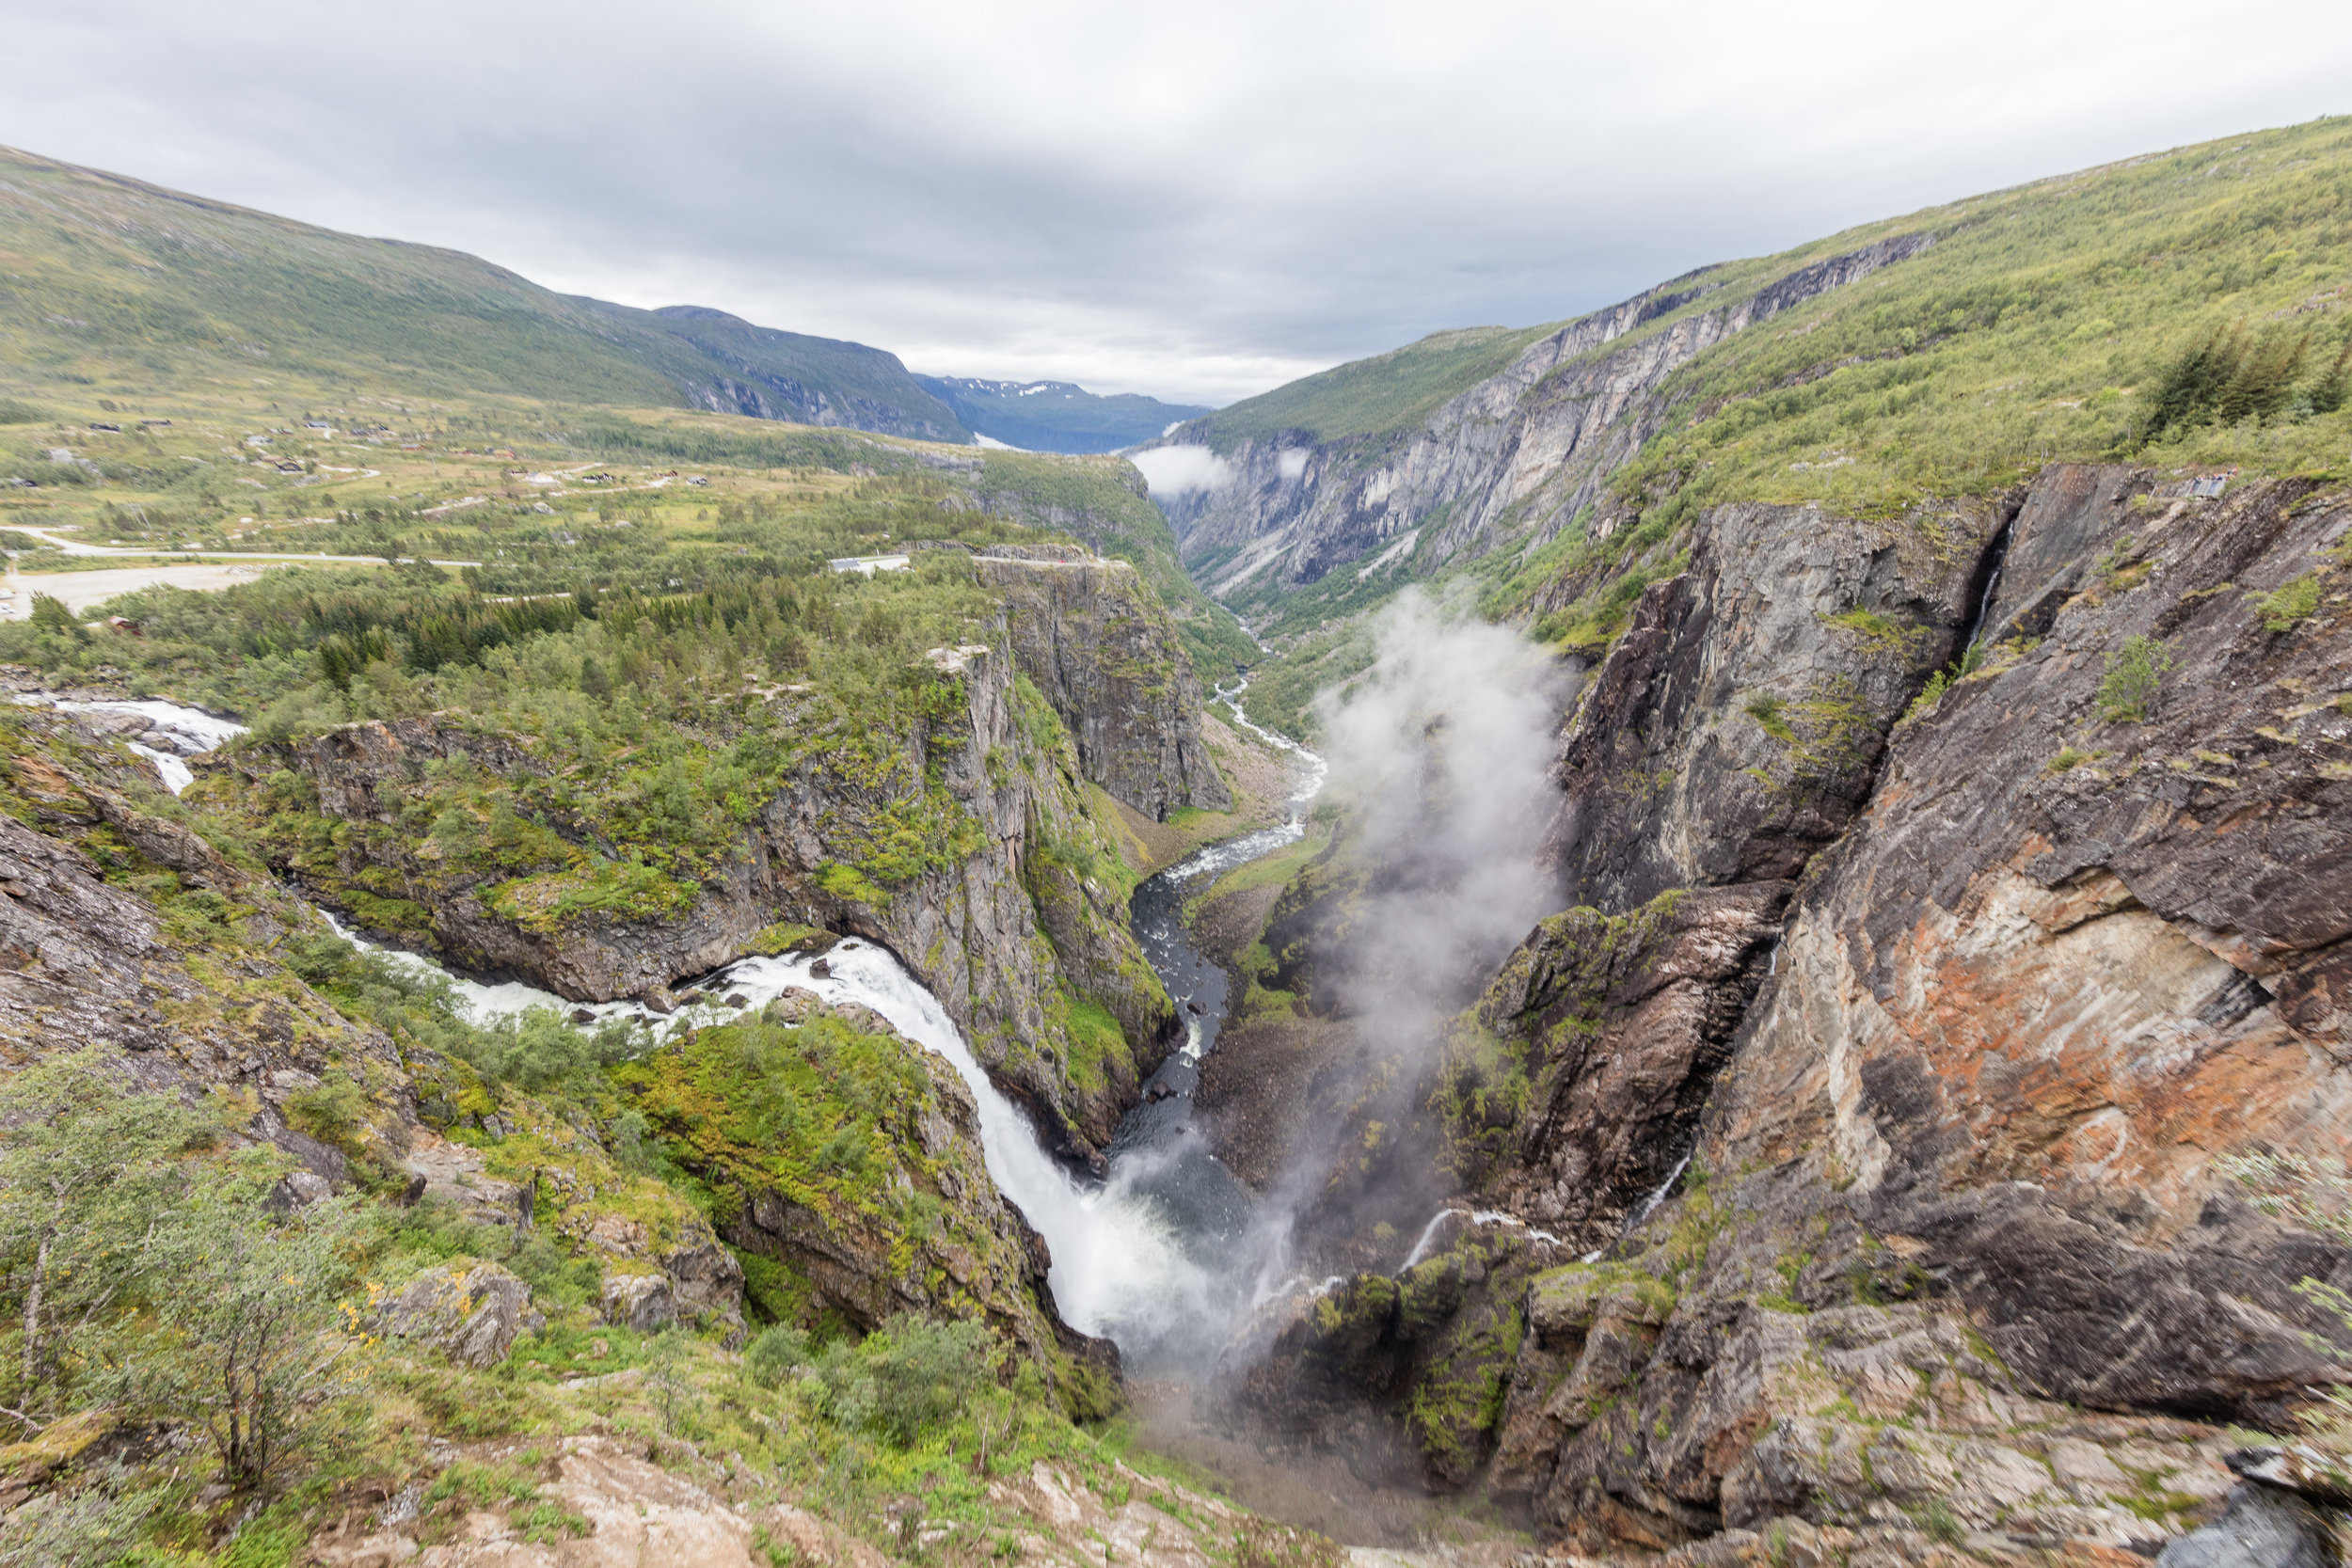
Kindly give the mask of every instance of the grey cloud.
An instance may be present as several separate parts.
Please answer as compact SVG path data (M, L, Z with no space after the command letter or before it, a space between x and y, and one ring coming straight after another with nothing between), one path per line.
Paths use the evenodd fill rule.
M1067 376L1101 388L1219 401L1450 325L1551 320L1610 301L1693 264L1782 246L1867 219L2103 160L2336 108L2352 40L2340 5L2259 0L2223 9L2171 0L2132 6L1995 0L1963 10L1820 3L1764 8L1712 0L1647 12L1621 5L416 5L367 9L279 3L74 8L0 0L0 22L22 61L0 103L0 140L326 224L470 249L554 286L644 304L704 302L781 327L859 338L942 373Z

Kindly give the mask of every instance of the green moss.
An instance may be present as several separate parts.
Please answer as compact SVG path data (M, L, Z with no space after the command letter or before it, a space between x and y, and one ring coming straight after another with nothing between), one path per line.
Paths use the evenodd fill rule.
M1549 1103L1556 1075L1582 1058L1583 1049L1604 1025L1611 987L1642 963L1686 895L1677 889L1661 894L1633 912L1614 917L1584 906L1546 918L1497 973L1481 1003L1451 1022L1444 1037L1438 1085L1429 1101L1445 1130L1445 1166L1473 1184L1494 1164L1513 1158L1528 1105ZM1504 996L1514 997L1520 1011L1505 1014Z
M821 866L816 879L821 889L834 896L880 909L888 907L890 893L871 883L858 867L835 863Z
M2252 607L2266 629L2274 633L2284 633L2317 611L2321 599L2321 584L2317 572L2307 572L2268 593L2251 595Z
M1928 634L1928 628L1904 625L1858 606L1843 613L1822 617L1825 624L1850 634L1863 646L1883 653L1906 657Z
M699 1030L683 1041L615 1069L614 1078L689 1167L748 1177L813 1207L842 1201L870 1215L898 1216L894 1178L901 1174L928 1178L933 1168L913 1133L915 1119L931 1104L931 1085L921 1061L894 1039L861 1033L834 1019L818 1017L796 1027L755 1021Z
M529 930L548 935L588 915L621 921L657 921L682 915L700 899L698 885L679 880L644 862L596 859L567 869L503 882L485 891L482 899L491 910Z
M1581 1327L1590 1325L1605 1302L1615 1302L1621 1311L1629 1306L1635 1320L1654 1327L1662 1325L1673 1313L1678 1298L1674 1285L1643 1269L1625 1263L1600 1261L1565 1265L1534 1275L1527 1288L1531 1312L1541 1318Z
M1106 1008L1090 1000L1067 996L1064 1001L1064 1024L1070 1082L1083 1093L1099 1094L1107 1086L1114 1067L1132 1078L1133 1065L1128 1044L1119 1022Z
M793 951L801 951L830 942L834 934L821 928L787 922L779 922L763 928L745 944L744 951L749 954L771 957Z

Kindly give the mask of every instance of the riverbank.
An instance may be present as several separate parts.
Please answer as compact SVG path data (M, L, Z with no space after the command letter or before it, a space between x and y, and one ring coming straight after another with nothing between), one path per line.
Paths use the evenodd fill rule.
M1218 718L1215 705L1203 710L1200 724L1203 740L1235 803L1229 813L1189 809L1176 813L1168 823L1156 822L1122 803L1113 801L1128 863L1139 875L1149 876L1175 864L1204 847L1276 825L1286 819L1290 801L1303 775L1298 755L1282 752Z

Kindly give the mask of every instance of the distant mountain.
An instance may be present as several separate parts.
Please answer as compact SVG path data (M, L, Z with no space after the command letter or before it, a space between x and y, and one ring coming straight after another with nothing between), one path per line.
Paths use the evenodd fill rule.
M1161 436L1171 424L1196 419L1212 412L1206 406L1171 404L1138 394L1096 395L1070 383L1048 381L1021 382L917 375L914 379L944 403L965 426L995 441L1026 450L1076 453L1111 452Z
M715 310L685 306L649 311L555 293L465 252L343 233L0 147L0 388L35 391L60 379L153 383L186 376L250 375L265 367L334 384L371 379L413 395L505 394L606 405L678 405L968 445L972 436L947 405L918 385L894 355L868 346L764 328Z

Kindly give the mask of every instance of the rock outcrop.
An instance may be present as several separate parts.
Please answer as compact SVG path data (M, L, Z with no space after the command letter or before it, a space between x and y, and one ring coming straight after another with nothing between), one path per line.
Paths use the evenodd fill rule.
M1291 1326L1259 1384L1336 1367L1430 1480L1524 1500L1546 1537L1585 1551L1671 1550L1670 1561L2026 1560L2034 1550L2151 1555L2230 1508L2224 1422L2289 1431L2315 1390L2352 1380L2352 1331L2301 1286L2352 1287L2352 1250L2296 1220L2295 1171L2344 1168L2352 926L2352 495L2279 480L2217 499L2144 469L2057 467L2002 507L1879 525L1729 507L1704 519L1682 575L1653 586L1587 687L1565 740L1555 854L1577 908L1542 923L1454 1027L1434 1104L1473 1203L1509 1210L1595 1262L1541 1270L1464 1232L1454 1314L1389 1317L1367 1338L1353 1303L1415 1297L1429 1261L1393 1280L1359 1275ZM1437 1448L1413 1423L1473 1377L1419 1347L1457 1343L1468 1324L1492 1345L1489 1414ZM2243 1154L2280 1156L2253 1186L2220 1162ZM1979 632L1963 670L1921 679Z
M264 878L240 869L185 824L141 809L129 792L155 784L148 766L93 738L62 715L18 709L5 714L8 745L0 817L0 1055L10 1069L56 1053L97 1048L138 1088L194 1100L218 1085L253 1107L243 1132L282 1148L312 1176L337 1187L348 1180L350 1153L295 1126L302 1097L345 1062L399 1085L344 1141L356 1149L397 1149L415 1119L400 1050L383 1031L351 1022L278 963L270 950L317 918Z
M529 1286L496 1263L463 1261L433 1266L415 1276L378 1312L375 1327L382 1333L436 1349L456 1364L479 1370L505 1361L514 1340L531 1317Z
M420 1550L415 1504L365 1525L358 1512L310 1542L302 1560L327 1568L375 1568L413 1561L426 1568L580 1568L592 1564L660 1564L666 1568L749 1568L786 1560L818 1568L883 1568L893 1559L871 1542L762 1486L739 1458L733 1467L671 1448L668 1469L648 1460L644 1446L593 1433L541 1445L546 1454L531 1503L496 1496L468 1513L460 1537ZM1330 1568L1342 1559L1326 1542L1276 1527L1209 1496L1111 1462L1095 1480L1042 1460L985 1481L986 1503L1015 1527L992 1532L1003 1554L1064 1568L1110 1560L1141 1568L1210 1568L1241 1549L1247 1561L1295 1561L1306 1568ZM910 1512L890 1521L906 1555L989 1547L991 1540L960 1517L930 1517L909 1498ZM430 1465L515 1465L523 1442L444 1447ZM539 1520L552 1508L576 1525L552 1535Z
M2041 571L2010 576L1989 619L2020 632L1900 736L1866 822L1816 868L1711 1115L1705 1153L1719 1169L1797 1159L1847 1188L1844 1202L1967 1307L2009 1365L2049 1397L2255 1421L2276 1420L2302 1387L2335 1379L2338 1357L2309 1339L2344 1330L2294 1289L2306 1276L2352 1283L2352 1255L2248 1210L2214 1167L2220 1156L2268 1149L2342 1164L2352 907L2352 631L2340 603L2341 544L2352 506L2288 481L2219 500L2153 497L2146 475L2069 469L2046 477L2018 521L2011 557L2037 560L2042 528L2067 528L2087 553L2079 592L2054 605ZM2257 596L2306 577L2323 588L2310 615L2282 622ZM2155 674L2133 689L2135 645ZM2089 519L2066 497L2098 498Z
M869 721L804 693L777 692L765 707L793 765L721 863L690 890L688 906L640 918L596 908L549 916L510 869L489 859L453 863L413 825L407 808L434 790L427 769L454 758L522 785L554 771L529 737L485 730L459 713L348 725L305 740L242 746L204 762L197 796L216 810L246 814L273 860L326 902L407 925L386 934L469 970L517 974L566 997L590 1001L650 993L738 958L780 926L853 932L890 947L943 1003L992 1074L1027 1104L1046 1136L1070 1159L1089 1163L1177 1033L1174 1008L1127 932L1120 890L1098 870L1118 853L1086 797L1084 766L1057 716L1020 690L1001 626L991 642L935 651L942 705L903 735L872 734ZM945 816L967 829L968 852L937 855L888 883L856 869L891 861L906 832ZM267 781L282 771L297 778L310 804L274 811ZM1073 1023L1073 1006L1089 1001L1117 1022L1117 1040ZM595 843L596 824L550 817L571 840ZM750 721L723 711L712 716L716 742Z
M92 1048L128 1087L232 1112L235 1134L279 1149L295 1164L278 1189L281 1204L309 1204L364 1180L412 1204L429 1197L448 1205L451 1217L501 1232L500 1246L517 1246L532 1232L544 1198L548 1228L573 1253L664 1282L698 1321L740 1334L742 1275L705 1218L651 1178L623 1174L594 1138L521 1095L494 1102L469 1068L342 1012L290 967L334 944L318 915L257 871L238 864L178 817L149 764L103 740L76 716L13 708L0 711L7 740L0 804L0 1069ZM437 1335L459 1356L506 1346L529 1315L524 1299L500 1286L448 1324L440 1290L411 1303L401 1330Z
M1200 735L1201 695L1198 679L1168 617L1131 564L1116 560L1035 561L988 551L973 560L977 579L1003 598L1017 666L1045 695L1071 733L1084 777L1154 822L1185 806L1222 811L1233 803Z
M1117 1349L1070 1331L1052 1312L1047 1245L998 1190L986 1168L976 1101L954 1068L862 1006L829 1006L797 990L737 1022L703 1030L621 1069L615 1079L675 1160L708 1192L724 1238L747 1259L753 1297L766 1313L787 1322L838 1321L870 1331L900 1313L988 1321L1030 1359L1063 1365L1116 1386ZM659 1302L608 1281L606 1316L633 1324L672 1308L666 1279L691 1279L691 1271L665 1264Z

